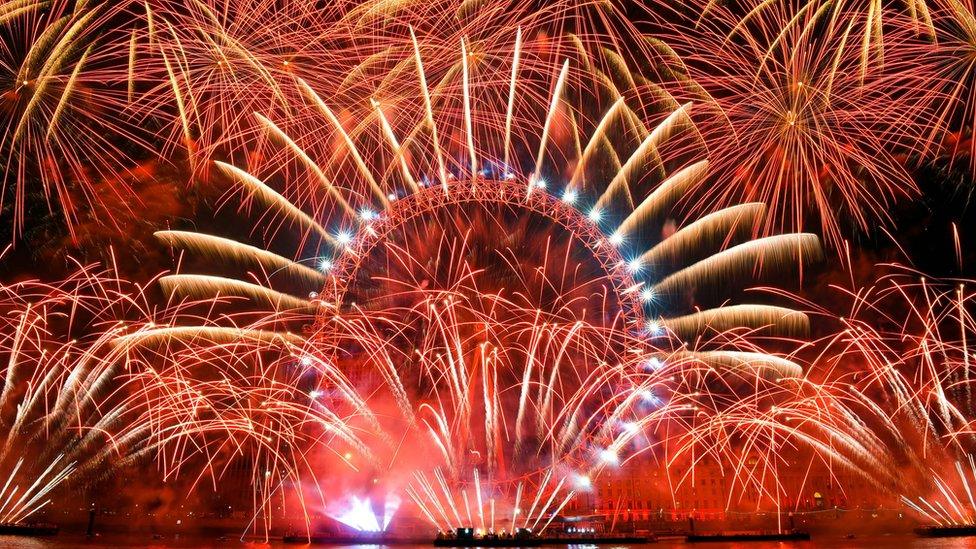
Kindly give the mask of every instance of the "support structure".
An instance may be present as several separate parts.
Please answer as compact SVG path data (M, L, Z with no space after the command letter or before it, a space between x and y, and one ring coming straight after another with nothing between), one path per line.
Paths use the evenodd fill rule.
M354 280L363 260L368 257L374 247L410 220L445 207L467 204L500 204L523 209L545 217L564 228L590 252L608 275L619 303L627 327L636 331L644 328L645 316L639 293L643 284L634 278L625 261L598 226L570 204L539 188L529 194L527 182L478 178L471 180L451 180L446 186L432 185L391 203L390 207L369 220L363 222L356 234L333 260L327 274L327 281L318 297L329 310L333 311L344 306L343 301L350 282Z

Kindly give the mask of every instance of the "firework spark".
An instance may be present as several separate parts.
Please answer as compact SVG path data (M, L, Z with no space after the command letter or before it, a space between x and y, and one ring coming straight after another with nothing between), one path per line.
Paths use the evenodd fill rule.
M794 12L777 4L754 14L748 25L742 24L730 8L715 6L704 20L669 24L665 40L681 59L671 61L677 71L675 94L702 102L698 111L706 115L697 122L716 164L713 171L721 177L698 187L707 204L733 204L743 201L760 201L770 208L764 228L816 228L835 246L841 243L850 228L869 230L878 222L889 222L888 209L898 199L912 197L917 191L913 179L903 165L904 155L913 152L919 132L915 122L905 115L912 103L886 83L882 68L863 65L860 51L846 45L856 40L852 26L823 21L824 16L807 8ZM885 41L903 43L908 38L892 31Z
M125 204L127 169L160 158L197 187L202 215L155 232L159 245L176 252L174 269L136 285L109 269L81 267L63 281L0 284L0 358L6 362L0 394L0 521L34 519L69 486L105 483L109 472L154 464L163 482L183 479L191 493L251 499L250 531L269 536L279 517L311 534L323 519L362 532L386 532L395 516L419 517L436 528L546 532L605 477L645 463L663 470L672 501L713 463L725 478L724 508L782 511L798 504L812 469L858 477L935 524L972 523L974 512L971 281L932 281L906 269L862 289L836 288L850 310L839 311L793 295L792 282L824 258L819 234L840 251L850 230L869 232L889 221L892 205L919 192L907 167L916 158L972 155L970 1L695 4L648 22L658 33L643 36L615 2L462 2L443 0L328 4L268 1L16 2L0 6L4 187L15 233L24 230L38 203L63 216L73 232L83 218L101 219L106 188ZM814 320L838 327L829 336L806 339ZM775 282L784 289L750 293L751 286ZM963 265L961 235L955 229L957 264ZM808 473L796 483L786 477L802 466Z
M448 57L408 28L403 58L390 54L382 60L410 79L381 74L367 97L354 95L379 59L371 56L343 82L343 93L317 90L311 80L297 80L305 99L293 108L307 114L275 120L261 114L257 119L278 151L267 148L248 171L221 162L217 166L232 187L229 196L252 202L262 220L251 244L212 234L160 232L161 241L225 264L242 263L288 275L292 283L262 290L259 281L185 274L163 280L169 294L194 297L235 296L266 309L275 303L316 315L315 328L298 358L318 374L314 395L333 395L359 438L347 438L350 454L339 463L365 461L359 472L406 491L423 516L442 529L472 522L487 527L545 526L573 496L576 476L594 474L631 452L635 431L671 420L693 431L674 445L705 447L721 427L692 426L696 405L664 394L660 414L635 421L635 410L656 383L634 377L651 354L683 352L696 371L733 372L741 384L776 371L796 376L795 365L745 344L746 333L797 334L807 329L803 313L761 304L707 308L709 288L747 286L757 273L786 272L821 255L818 238L807 233L752 239L766 211L757 203L700 216L682 207L681 196L708 175L709 163L692 152L699 138L687 113L695 107L667 102L645 107L608 74L592 70L606 58L587 55L587 42L568 40L564 58L540 44L553 38L516 30L509 44L460 38ZM428 463L417 463L396 449L405 436L429 444ZM298 279L312 280L308 267L320 269L321 291L300 294ZM267 251L254 240L277 242L290 232L296 249ZM626 83L641 80L625 67L613 65ZM697 342L689 349L671 335L680 333ZM737 400L733 391L717 406L723 411ZM700 378L689 394L701 394L707 384ZM743 474L743 486L758 485Z
M74 238L74 226L85 218L112 222L113 213L102 206L104 195L130 196L127 173L133 171L149 147L147 133L140 130L127 103L124 62L119 64L119 43L127 43L128 32L120 21L125 20L128 2L79 2L60 0L52 2L7 2L0 10L0 26L5 36L0 51L0 122L4 130L0 150L3 160L3 206L11 211L12 235L16 241L29 219L49 210L64 219ZM142 155L131 156L137 150L144 151Z

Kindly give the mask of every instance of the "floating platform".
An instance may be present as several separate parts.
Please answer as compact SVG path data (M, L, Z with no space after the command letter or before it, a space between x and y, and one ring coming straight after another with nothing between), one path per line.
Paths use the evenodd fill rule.
M976 536L976 525L955 525L953 526L936 526L922 527L915 529L916 536L932 538L947 537L959 537Z
M690 543L703 542L737 542L760 541L806 541L811 539L809 532L792 531L790 532L728 532L710 533L690 534L686 537L686 541Z
M379 534L373 535L364 533L355 535L338 535L314 534L310 536L305 534L290 534L283 536L282 541L287 544L345 545L429 545L429 539L395 537Z
M434 547L528 547L562 545L595 544L641 544L655 542L656 538L648 536L620 536L594 535L582 536L567 535L563 536L546 536L542 537L528 536L489 536L470 538L444 537L433 540Z
M59 526L50 524L31 524L9 523L0 523L0 535L7 536L42 537L48 537L57 535L59 531Z

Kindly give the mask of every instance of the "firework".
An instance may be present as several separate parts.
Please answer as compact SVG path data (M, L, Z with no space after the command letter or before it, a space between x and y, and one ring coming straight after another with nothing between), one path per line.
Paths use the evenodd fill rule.
M864 65L859 49L847 45L858 40L851 25L844 25L807 6L793 11L776 3L758 12L744 25L730 9L715 6L703 20L669 24L665 40L677 55L675 94L702 102L698 111L707 115L697 123L721 177L698 188L706 204L732 204L742 201L760 201L770 209L764 228L817 228L831 244L839 244L850 228L868 230L879 222L889 222L888 209L898 199L912 197L917 191L913 179L903 166L904 156L916 150L917 121L906 115L912 103L886 83L882 67ZM893 31L884 40L894 45L904 43L910 36Z
M138 286L116 279L112 272L90 265L55 283L32 281L0 285L0 307L4 311L1 344L4 367L0 401L5 412L0 467L5 475L2 521L11 522L25 521L53 501L60 485L77 480L76 486L97 484L111 474L129 449L128 443L138 446L141 441L120 436L128 409L115 395L116 382L131 364L116 348L114 338L152 326L152 311Z
M114 214L101 206L106 196L115 195L125 205L131 176L148 147L148 134L139 129L127 104L124 62L118 62L118 45L128 37L124 24L128 2L78 2L61 0L52 2L13 1L0 8L0 26L5 37L0 52L0 97L3 138L0 150L3 160L3 206L10 209L14 239L23 231L28 220L50 211L64 219L74 238L74 226L82 220L93 219L111 222Z
M926 133L923 137L924 152L936 156L947 155L954 160L967 159L971 174L974 166L973 119L976 107L973 103L974 74L970 65L962 61L976 49L976 32L972 24L976 11L972 2L964 1L936 2L932 13L935 36L933 41L916 41L892 51L891 88L901 88L917 102L918 108L911 116L923 122Z
M973 500L970 479L976 477L976 467L970 454L966 469L960 461L955 462L956 477L965 491L953 486L941 477L938 472L930 469L932 480L938 490L935 501L931 502L924 497L910 498L902 495L902 502L930 522L939 526L960 525L972 525L975 521L973 515L976 505ZM959 495L966 494L966 499L960 499Z
M861 288L835 287L840 302L850 306L842 311L806 303L814 314L829 318L837 327L836 331L812 344L816 369L810 373L810 383L833 402L831 415L839 414L857 423L850 431L861 443L858 452L855 446L839 449L856 463L861 473L870 477L887 493L902 494L902 501L926 519L940 524L970 521L965 505L969 479L963 468L972 450L972 396L969 340L973 338L972 296L968 289L973 281L928 279L917 272L897 265L885 267L892 272Z
M663 468L671 499L713 463L727 480L724 509L783 510L798 504L809 480L791 480L796 469L851 473L939 524L972 521L971 298L963 285L889 277L864 290L841 290L853 307L841 314L778 290L773 301L743 290L767 280L793 280L823 255L815 228L837 246L849 229L872 230L898 199L917 193L903 162L911 153L933 151L940 131L958 134L952 156L967 154L968 80L956 57L966 48L970 5L911 1L900 8L851 2L706 6L659 20L664 40L639 34L615 3L452 2L304 3L152 0L138 4L12 2L0 9L0 23L14 39L4 44L11 83L5 153L17 205L36 179L71 223L84 214L69 198L92 196L149 141L131 123L150 129L158 155L222 191L213 220L156 231L159 244L176 251L177 268L142 285L119 280L113 271L87 267L61 282L2 285L0 349L7 360L0 409L17 412L4 422L0 519L18 522L37 515L67 484L101 482L111 470L154 463L163 481L185 480L190 493L251 500L251 531L268 535L279 515L310 533L324 519L366 532L386 531L396 516L414 515L438 528L545 532L605 476L630 465ZM804 342L812 316L841 326L827 338ZM906 69L911 52L921 52L919 69ZM38 460L13 459L36 448Z
M214 234L162 231L159 239L204 259L208 269L258 269L259 278L186 274L162 279L166 292L177 297L234 296L263 310L277 307L316 316L315 325L302 351L291 358L317 374L313 394L331 396L330 405L358 437L346 439L350 457L328 458L328 471L345 470L305 483L349 492L373 479L388 490L404 490L423 517L442 529L470 523L487 528L545 527L573 497L578 477L590 477L633 451L636 433L671 421L675 455L684 456L718 438L721 427L694 426L696 414L690 401L662 396L662 412L635 417L651 389L666 378L640 379L650 355L682 352L667 380L686 365L688 375L667 383L669 393L700 395L710 384L698 371L737 376L736 387L778 371L796 375L795 365L744 344L749 334L792 335L807 329L803 313L764 304L704 307L702 303L722 304L731 288L748 286L758 275L789 272L820 257L819 239L804 233L752 238L766 211L761 204L743 204L703 216L680 199L710 173L689 114L696 107L667 100L640 101L641 76L586 40L516 28L507 42L461 38L450 49L408 27L391 53L366 58L335 91L315 88L322 83L295 78L303 97L289 117L255 116L268 139L246 170L221 161L213 166L244 214L259 219L247 241ZM425 445L421 464L398 448L406 438ZM731 390L714 404L725 412L743 395ZM356 495L359 502L380 493L371 488ZM761 484L743 474L743 486ZM677 334L695 342L686 347Z
M343 410L361 410L353 396L334 405L320 397L308 378L319 370L298 353L301 340L255 324L237 327L156 328L143 333L116 339L115 346L126 351L134 366L129 374L120 376L124 407L130 411L122 430L125 437L142 443L121 463L134 463L152 458L166 481L188 478L188 491L238 495L241 482L250 488L254 517L248 527L267 535L273 513L272 498L297 485L297 505L306 520L313 514L308 506L325 504L321 488L313 484L305 493L301 484L319 476L321 464L305 454L311 449L349 447L368 455Z
M923 0L911 0L890 4L874 1L864 3L847 1L829 3L814 0L795 4L786 4L763 2L748 2L733 7L736 22L727 33L730 38L752 26L764 26L773 33L784 34L796 26L803 35L815 34L825 28L846 28L849 38L840 46L855 51L860 57L860 66L863 76L872 65L884 65L886 48L885 31L886 26L907 24L916 35L931 39L935 34L934 24L930 6L934 3ZM717 3L709 1L690 4L701 20L726 17L728 13L721 13L725 6L718 7ZM651 10L651 15L662 16L671 13L669 6L663 5L661 10ZM780 12L785 6L793 11L785 19ZM774 22L771 26L768 18L772 13Z
M341 419L300 390L299 380L275 373L282 356L288 358L303 340L288 335L281 326L286 319L261 314L259 323L227 316L208 319L207 312L224 300L161 303L141 286L118 278L111 269L87 266L54 283L32 281L0 285L0 306L4 312L0 343L4 366L0 399L6 412L0 466L4 476L2 517L5 523L27 520L60 497L63 484L78 488L103 485L119 472L141 467L153 459L165 478L174 478L198 463L196 484L210 474L216 483L235 455L247 455L259 469L264 491L271 493L293 474L300 461L280 446L290 443L301 449L301 435L324 442L334 436L354 439ZM150 279L148 287L155 287L160 279ZM254 517L261 517L259 504Z
M422 226L427 213L472 204L498 204L496 218L520 204L537 216L551 218L597 255L620 301L681 301L688 285L707 286L735 272L749 273L761 264L768 270L817 259L819 241L812 235L781 235L750 241L749 232L765 218L765 209L757 204L735 207L699 218L682 211L681 196L708 176L708 161L691 158L667 160L677 167L668 175L661 157L670 149L683 156L695 134L689 125L690 104L675 109L650 130L621 96L589 116L574 101L599 75L582 84L575 76L590 58L571 68L568 60L528 59L528 53L516 51L503 67L498 60L480 67L482 81L473 82L463 69L467 55L439 75L428 74L421 44L412 38L416 90L410 93L399 79L391 90L381 89L370 100L341 107L363 110L351 118L366 121L348 129L337 122L334 111L308 82L300 82L312 110L335 139L309 141L307 135L320 133L308 119L289 133L290 122L258 117L281 150L270 163L278 166L264 175L260 165L250 172L221 162L215 166L249 210L256 207L261 217L255 234L266 241L278 238L284 228L299 234L297 260L218 235L162 232L159 238L210 257L240 263L250 254L279 273L287 271L310 282L325 279L325 290L320 297L327 307L338 305L371 249L394 238L400 242L432 229ZM184 275L181 293L221 290L233 294L234 281L191 279ZM520 85L534 92L548 88L545 99L526 104ZM619 136L632 150L619 152L606 145ZM425 81L441 81L437 96L424 89ZM515 58L525 72L544 75L530 78L512 70ZM516 46L529 51L532 44L517 36ZM646 303L635 307L642 315L654 309ZM320 143L331 143L329 151L319 151ZM589 181L609 181L605 188ZM529 67L546 63L546 71ZM614 93L607 87L596 96ZM314 276L308 267L325 271ZM488 98L499 86L504 92ZM582 88L568 91L569 82ZM476 99L482 109L470 108Z
M216 146L237 147L252 141L253 129L250 117L240 115L259 111L285 117L298 92L293 84L295 74L316 80L337 78L330 28L338 24L342 16L339 9L311 8L300 3L287 2L283 5L261 0L231 3L206 1L178 2L159 0L146 2L132 15L136 22L128 40L127 62L129 97L133 109L151 123L162 125L160 154L166 158L184 158L190 163L191 177L200 177L196 163L212 154Z

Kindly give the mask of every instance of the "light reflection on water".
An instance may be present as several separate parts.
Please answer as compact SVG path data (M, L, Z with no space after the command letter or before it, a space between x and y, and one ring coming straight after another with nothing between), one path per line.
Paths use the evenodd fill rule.
M923 539L908 535L890 536L869 536L847 539L842 537L820 536L808 542L743 542L687 544L678 540L663 540L654 544L602 545L582 544L558 546L545 546L551 549L669 549L679 547L696 547L702 549L814 549L828 548L849 549L862 548L879 549L883 548L938 549L976 548L976 537L964 538ZM149 534L119 534L102 536L89 540L82 536L64 534L51 538L28 538L9 536L0 536L0 549L14 548L39 549L107 549L111 548L188 549L230 549L235 548L264 549L308 548L308 545L297 544L244 542L235 539L228 541L192 536L154 540ZM348 549L429 549L430 545L363 545L329 546L315 546Z

